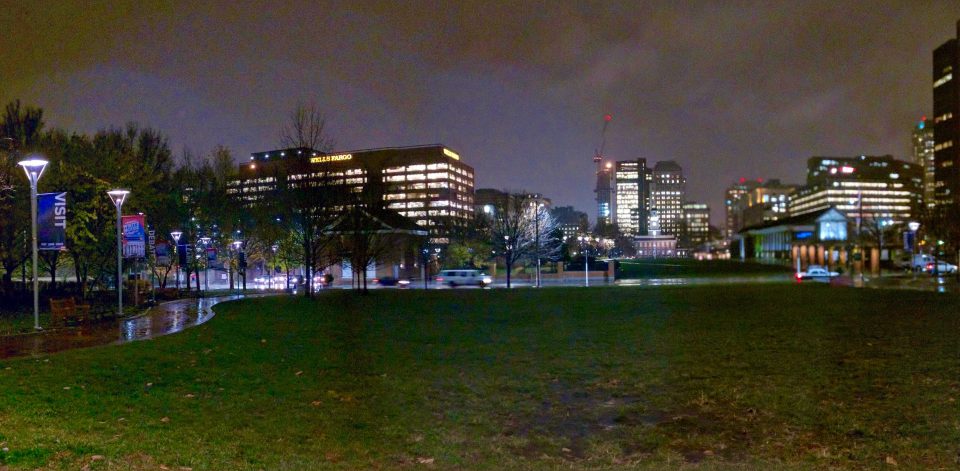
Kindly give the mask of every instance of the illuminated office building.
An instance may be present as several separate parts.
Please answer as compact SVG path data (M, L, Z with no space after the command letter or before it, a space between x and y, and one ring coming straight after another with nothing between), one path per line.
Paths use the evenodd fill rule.
M228 184L228 193L248 206L257 204L276 189L278 182L300 187L322 184L346 185L350 192L359 193L371 178L383 186L385 206L408 218L429 231L432 244L449 243L448 233L456 228L465 226L474 218L474 169L462 162L459 154L442 145L428 145L326 153L306 148L282 149L252 154L249 161L239 165L239 179Z
M710 211L708 204L693 202L686 202L683 206L683 219L680 240L685 247L696 247L706 243L709 239Z
M790 217L820 211L834 207L852 221L862 217L864 221L882 221L886 224L904 223L916 217L922 194L922 166L913 163L896 160L891 156L831 157L814 157L808 160L807 183L795 191L789 205Z
M933 208L935 205L935 155L934 151L935 147L934 130L933 126L928 124L926 117L922 117L924 118L914 127L912 135L913 153L913 162L923 167L923 204L928 208Z
M682 168L676 163L672 161L660 161L654 167L651 173L652 177L649 193L649 235L679 235L683 210L683 204L685 200L685 180L682 173Z
M726 191L724 203L725 211L725 217L724 238L731 241L737 233L743 226L742 215L739 205L739 198L750 190L759 186L760 181L754 181L741 177L738 182L730 186Z
M649 194L647 180L647 175L650 171L646 164L645 159L627 161L617 161L615 169L615 180L614 221L623 235L642 235L647 233L647 222Z
M797 186L782 184L779 179L773 179L767 180L757 179L757 184L740 196L735 204L739 226L737 230L747 227L752 227L786 218L791 197Z
M934 177L934 203L941 216L948 215L944 211L957 208L960 204L960 47L957 42L960 37L960 21L957 21L957 37L949 40L934 50L932 78L933 99L934 157L935 166Z

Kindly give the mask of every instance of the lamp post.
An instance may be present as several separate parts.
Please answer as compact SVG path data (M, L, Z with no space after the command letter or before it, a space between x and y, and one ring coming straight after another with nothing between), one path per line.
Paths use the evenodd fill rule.
M275 244L271 246L272 254L271 261L273 265L272 267L268 267L269 280L269 289L275 289L274 276L276 264L276 259L278 247L279 245Z
M589 236L578 236L578 241L580 242L581 250L584 256L584 275L585 287L589 287L589 276L588 272L589 268L589 262L587 250L588 245L584 245L590 241Z
M203 254L204 266L204 294L206 295L209 289L208 278L209 255L207 253L207 247L211 240L211 237L202 237L199 239L204 248Z
M915 251L914 247L916 246L917 242L916 238L917 232L921 224L915 221L908 222L908 227L911 233L910 256L910 260L909 265L914 278L916 277L916 272L914 266L914 257Z
M242 244L241 240L235 240L231 243L234 249L234 253L237 261L237 277L241 276L239 272L240 271L239 262L239 251ZM239 279L236 284L239 292ZM231 273L232 271L232 265L231 267Z
M118 317L123 315L122 290L123 289L122 276L122 206L130 191L121 189L107 191L107 193L116 207L117 254L117 280L116 284L118 293Z
M541 202L536 202L534 206L535 212L534 216L535 218L535 235L536 257L536 287L541 288L541 271L540 248L540 230L539 226L540 218L540 211L543 206Z
M179 260L179 241L183 234L181 230L175 230L170 233L175 242L175 251L176 265L175 280L178 298L180 293L179 278L180 267Z
M34 154L27 157L27 159L17 163L23 168L30 183L31 197L31 217L32 239L32 258L33 280L33 290L35 330L41 330L39 323L39 294L38 271L37 267L38 263L37 208L37 188L38 182L48 162L39 155Z

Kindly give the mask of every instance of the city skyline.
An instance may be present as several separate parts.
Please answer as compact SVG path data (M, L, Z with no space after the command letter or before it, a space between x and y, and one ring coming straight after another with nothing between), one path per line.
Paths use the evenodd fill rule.
M458 149L476 170L478 187L535 188L550 195L560 205L572 205L595 218L592 156L599 144L603 113L612 113L605 154L606 160L676 160L686 171L691 199L710 204L713 219L720 222L724 188L742 176L796 180L811 155L890 154L909 161L911 142L908 125L931 113L931 51L954 35L959 2L935 2L919 8L912 2L845 5L824 2L740 7L710 5L552 4L547 8L463 3L444 12L426 6L398 8L367 2L355 5L240 8L214 3L173 8L121 3L105 7L59 5L46 11L18 5L0 23L7 35L0 39L0 58L16 66L0 95L5 102L16 98L45 108L50 125L86 132L135 120L169 134L173 148L205 153L219 143L231 147L238 162L253 152L277 148L278 126L299 101L313 101L325 110L337 150L442 143Z

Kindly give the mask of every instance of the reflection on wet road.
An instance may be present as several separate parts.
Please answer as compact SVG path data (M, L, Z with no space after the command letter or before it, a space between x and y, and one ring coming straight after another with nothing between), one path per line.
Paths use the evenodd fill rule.
M181 331L187 328L205 323L215 315L211 308L218 303L243 298L243 294L200 299L178 300L165 303L151 309L141 316L113 322L104 322L42 333L12 336L0 338L0 358L4 358L51 353L67 350L101 345L116 344L148 339Z
M659 278L631 279L620 279L614 283L619 286L685 286L721 284L764 283L775 283L790 282L794 280L790 274L783 275L741 276L693 277Z

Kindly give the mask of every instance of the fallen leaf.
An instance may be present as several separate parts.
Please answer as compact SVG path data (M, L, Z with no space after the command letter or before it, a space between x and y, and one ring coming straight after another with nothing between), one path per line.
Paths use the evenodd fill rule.
M295 373L296 376L301 376L303 373L303 371L301 370Z
M94 455L90 457L91 461L96 461L105 459L106 458L102 455Z
M310 403L314 406L319 406L321 403L321 401L317 400L313 401Z
M68 386L63 387L64 390L68 390L72 389Z
M153 385L153 383L151 382L149 382L147 383L146 384L147 387L152 387Z
M572 450L568 448L564 447L562 448L562 452L567 453L573 452L572 451Z
M889 465L896 466L898 466L898 462L895 458L891 456L887 456L885 459L885 463Z
M433 464L434 462L434 458L430 457L417 457L417 462L421 464Z
M194 394L190 393L189 393L184 396L186 398L194 398L195 396Z
M171 421L170 420L169 417L164 417L159 420L163 423L167 423Z

